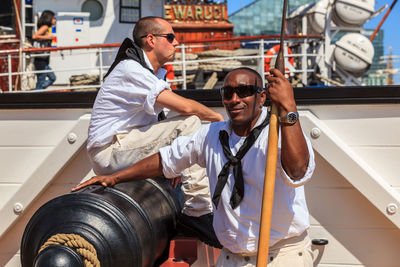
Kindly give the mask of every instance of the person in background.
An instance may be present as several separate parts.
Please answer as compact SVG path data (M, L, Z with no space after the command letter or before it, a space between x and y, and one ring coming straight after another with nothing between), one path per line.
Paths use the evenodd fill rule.
M35 47L50 47L52 40L54 36L50 31L51 27L55 25L56 19L54 12L45 9L42 13L38 21L37 26L37 30L32 36L33 41ZM37 73L37 78L36 89L45 89L56 81L56 76L49 66L49 55L44 56L39 56L35 57L34 63L36 71L41 71L48 70L45 72ZM44 52L40 52L41 54Z

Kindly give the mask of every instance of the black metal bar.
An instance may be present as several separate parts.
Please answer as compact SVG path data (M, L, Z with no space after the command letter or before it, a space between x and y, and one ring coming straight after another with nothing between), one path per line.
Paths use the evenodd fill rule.
M348 104L352 105L357 104L400 104L400 85L392 86L362 86L340 87L309 87L295 88L295 97L298 105L325 105ZM71 108L92 108L97 92L55 92L29 93L4 93L0 94L0 109L48 109ZM219 90L183 90L181 91L174 91L179 95L196 100L210 107L223 107Z

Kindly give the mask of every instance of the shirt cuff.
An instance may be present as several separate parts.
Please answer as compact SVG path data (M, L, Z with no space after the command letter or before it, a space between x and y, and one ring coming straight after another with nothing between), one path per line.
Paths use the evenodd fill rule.
M162 107L155 104L157 98L160 93L164 90L168 90L172 91L168 83L163 80L157 80L155 84L155 88L147 95L146 100L144 104L144 108L145 112L151 115L156 115L160 112L162 111Z
M304 175L301 179L293 180L286 172L281 164L279 165L281 165L279 169L281 172L281 176L285 183L289 186L294 188L297 187L301 186L307 183L311 178L315 168L315 163L313 151L310 143L308 142L307 141L307 145L309 152L309 160L308 164L307 169Z
M165 177L171 179L177 177L181 175L180 173L176 173L170 166L174 166L173 165L169 160L171 157L171 150L170 146L166 146L159 149L159 154L160 152L161 158L162 170Z
M285 171L282 166L280 169L282 174L281 176L285 183L289 186L294 188L297 187L301 186L305 184L310 180L313 173L314 169L310 164L314 163L309 161L309 165L308 166L305 174L302 178L297 180L293 180Z

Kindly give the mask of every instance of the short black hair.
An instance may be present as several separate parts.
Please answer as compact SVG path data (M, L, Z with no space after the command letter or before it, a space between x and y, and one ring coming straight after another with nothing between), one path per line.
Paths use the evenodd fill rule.
M154 16L148 16L140 19L136 24L134 28L132 33L134 42L140 47L142 48L143 47L145 42L144 38L140 38L148 34L161 34L163 29L161 24L158 22L161 20L167 21L165 19L160 17Z
M251 68L247 67L241 67L234 69L229 72L225 77L224 83L226 79L226 77L227 77L232 73L237 71L242 70L250 72L254 74L259 82L260 82L262 88L263 86L264 88L262 76L255 70Z
M38 18L37 28L39 28L44 25L48 25L46 26L50 27L52 26L52 20L55 16L55 13L49 10L44 10L46 11L43 11L39 19Z

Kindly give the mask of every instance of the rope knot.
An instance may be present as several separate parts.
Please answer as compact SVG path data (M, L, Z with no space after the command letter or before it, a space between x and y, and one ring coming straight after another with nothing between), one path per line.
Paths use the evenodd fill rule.
M237 157L232 157L230 160L230 164L233 166L238 165L240 161Z
M93 245L91 244L82 237L76 234L57 234L50 237L41 247L38 252L39 253L48 246L53 245L63 245L75 249L76 252L81 255L84 260L85 267L101 267L100 262L97 257L97 253Z

